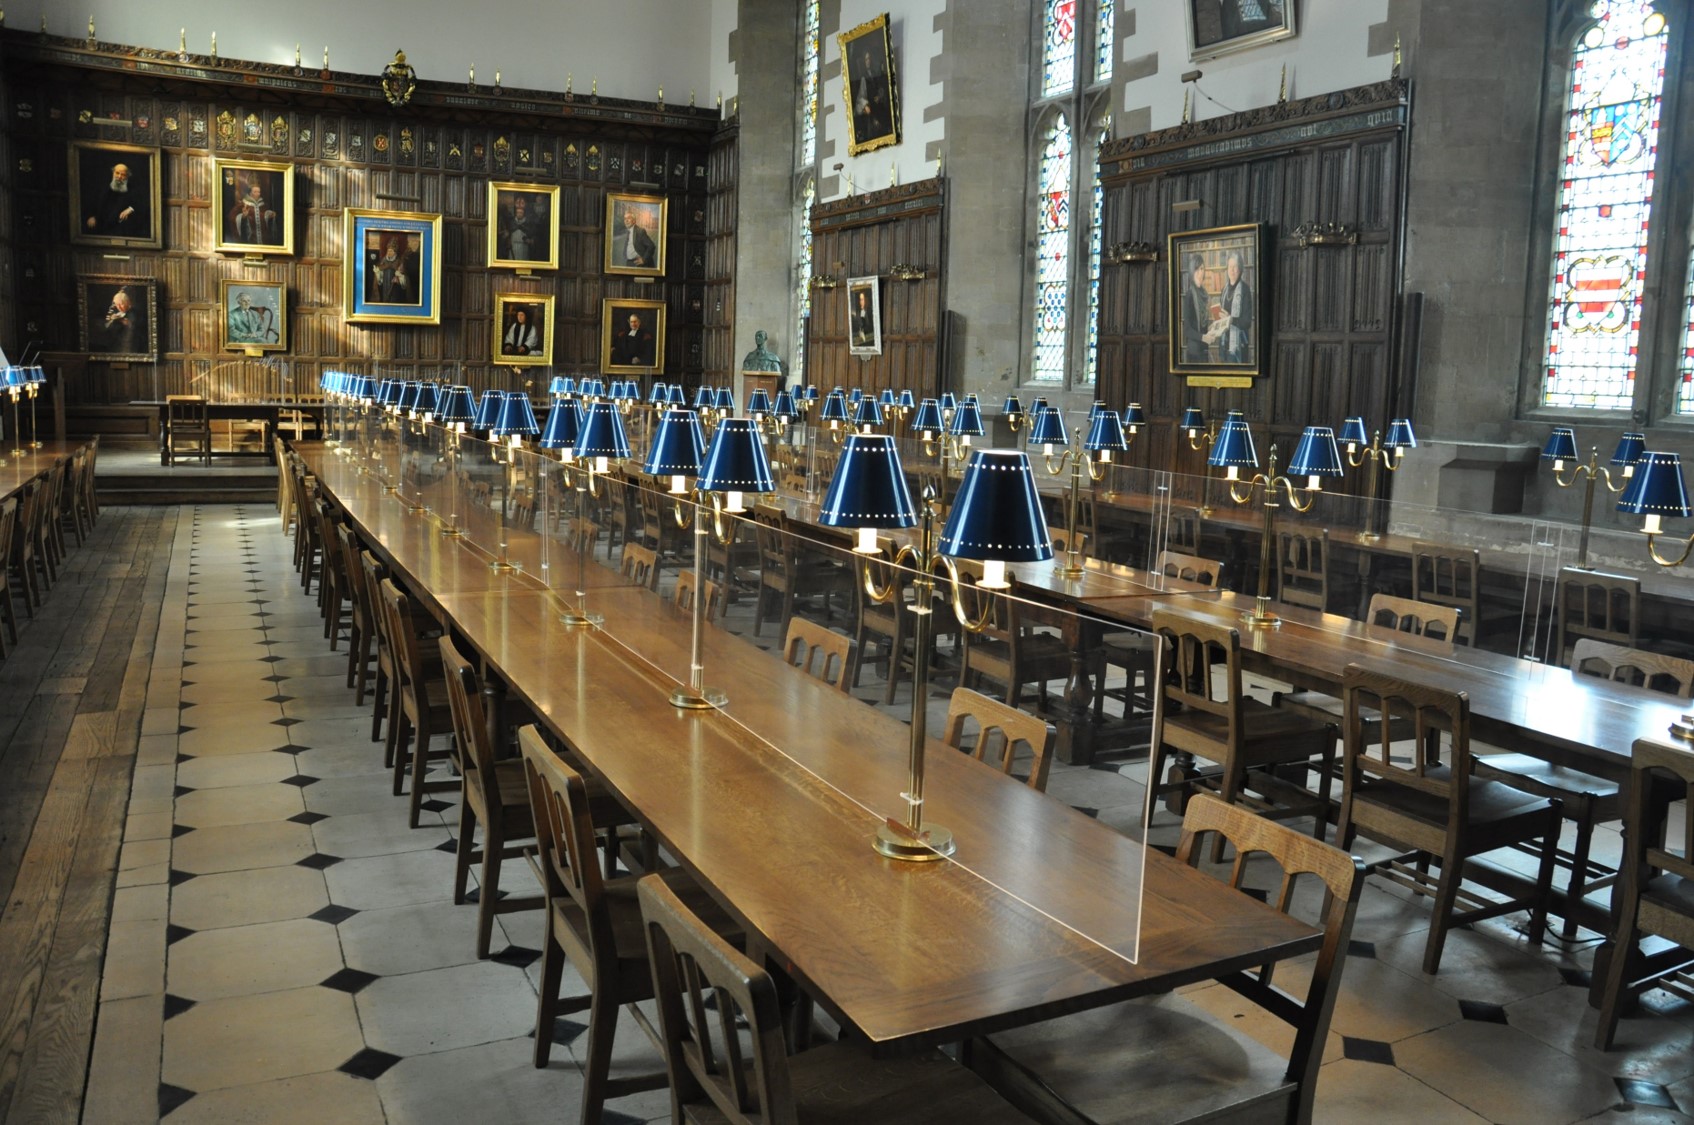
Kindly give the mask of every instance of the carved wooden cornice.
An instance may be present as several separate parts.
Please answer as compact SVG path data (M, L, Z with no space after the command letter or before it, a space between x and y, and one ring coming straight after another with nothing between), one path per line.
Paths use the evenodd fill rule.
M908 217L941 209L944 201L944 180L938 176L923 180L815 204L812 209L811 225L814 232L888 221L898 217Z

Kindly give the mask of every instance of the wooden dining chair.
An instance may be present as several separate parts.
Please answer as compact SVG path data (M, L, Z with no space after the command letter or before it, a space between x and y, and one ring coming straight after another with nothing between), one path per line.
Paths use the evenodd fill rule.
M33 618L43 601L43 594L47 581L46 563L38 554L37 539L34 530L46 493L40 481L25 485L23 489L12 531L11 564L17 580L24 610Z
M610 1078L609 1070L620 1009L626 1008L639 1026L657 1041L658 1033L636 1004L653 998L654 980L642 931L635 875L606 879L595 862L596 832L587 785L582 775L552 751L533 724L519 730L519 744L537 845L530 859L546 897L546 927L533 1054L534 1066L544 1068L549 1061L557 1016L587 1010L588 1022L580 1116L583 1125L599 1125L606 1100L665 1087L667 1071ZM686 900L715 932L736 936L733 922L676 868L652 876ZM567 961L587 987L587 995L560 997Z
M1493 624L1516 618L1518 612L1515 608L1487 604L1483 596L1480 552L1475 549L1419 541L1413 545L1413 600L1460 609L1460 622L1456 640L1472 647L1477 646Z
M360 543L357 532L349 523L337 523L335 548L338 552L349 605L348 660L346 686L355 690L356 707L363 705L366 686L376 652L375 629L375 608L371 601L369 587L362 569Z
M1379 592L1371 596L1364 621L1374 628L1437 638L1451 642L1456 640L1460 615L1458 608L1404 598Z
M1281 912L1289 912L1299 880L1315 880L1322 888L1322 942L1304 988L1275 985L1270 966L1233 973L1217 979L1268 1015L1290 1025L1291 1040L1275 1025L1249 1036L1236 1021L1213 1016L1176 993L1099 1008L974 1040L966 1047L970 1065L1009 1100L1042 1121L1126 1125L1131 1122L1246 1121L1309 1122L1364 879L1363 865L1345 852L1206 794L1189 801L1175 858L1194 867L1209 836L1227 841L1237 855L1227 874L1229 885L1246 892L1246 881L1273 884L1254 893ZM1267 1033L1290 1044L1286 1058L1260 1041Z
M1126 720L1135 710L1150 711L1153 706L1154 651L1157 643L1152 634L1136 631L1104 633L1090 654L1090 674L1094 682L1094 715L1097 723L1104 718L1104 701L1109 698L1121 701ZM1156 559L1155 572L1167 578L1177 578L1216 588L1221 578L1223 562L1168 550L1160 552ZM1114 668L1124 671L1123 687L1109 686L1109 678Z
M1278 533L1276 563L1277 601L1326 613L1329 599L1328 548L1328 530L1320 529L1314 531L1285 530Z
M1446 937L1451 928L1523 909L1529 911L1528 939L1538 946L1543 939L1554 855L1560 824L1559 803L1474 775L1470 743L1468 697L1351 663L1343 677L1343 791L1337 844L1349 849L1359 834L1408 851L1370 865L1370 871L1434 900L1434 918L1426 941L1423 972L1437 973ZM1466 865L1486 853L1527 841L1539 842L1541 861L1532 891L1503 901L1489 901L1461 891ZM1410 722L1414 743L1410 760L1392 754L1394 719ZM1366 738L1366 722L1374 719L1375 738ZM1432 861L1440 873L1429 873Z
M624 578L637 585L656 591L659 576L657 555L653 548L631 541L624 544L620 564L620 572Z
M1625 819L1623 885L1616 906L1616 928L1604 975L1595 1045L1603 1051L1612 1048L1620 1016L1631 997L1669 974L1680 974L1682 990L1689 986L1687 967L1694 952L1694 751L1651 739L1633 743L1629 804ZM1663 939L1674 944L1647 957L1639 945L1648 936Z
M698 593L695 574L691 568L679 571L673 593L673 602L678 610L692 612ZM702 579L699 587L704 590L706 620L710 620L721 616L724 611L722 589L717 583L707 579Z
M1061 636L1031 620L1031 608L1013 593L982 588L976 584L981 572L973 565L961 565L959 596L971 620L987 620L981 630L960 630L959 686L978 688L986 681L1004 686L1003 702L1012 707L1021 706L1025 687L1034 686L1037 692L1036 707L1046 709L1048 699L1046 684L1069 678L1074 652Z
M1074 539L1076 551L1085 557L1087 552L1088 535L1081 531L1074 533L1063 528L1056 528L1049 529L1049 536L1051 548L1055 555L1064 554L1070 550Z
M1583 638L1634 649L1639 638L1641 582L1638 578L1567 567L1559 573L1555 610L1556 662L1565 665L1571 658L1571 648Z
M209 467L211 452L211 433L207 400L204 396L172 394L166 396L166 430L165 435L167 466L173 466L180 460L197 460Z
M504 859L519 859L535 832L521 759L496 760L476 670L447 634L437 639L445 677L462 788L455 851L454 904L465 903L471 865L479 863L476 955L480 959L489 957L495 914L542 908L545 900L539 896L502 896L499 888ZM481 848L475 845L475 834L479 823L484 833Z
M846 1039L825 1043L791 1056L786 1052L783 1005L776 980L733 946L664 880L651 875L639 881L637 893L671 1094L671 1120L729 1125L794 1125L807 1121L899 1125L968 1122L972 1125L1022 1125L1031 1121L969 1071L935 1050L885 1057L873 1056L867 1045Z
M385 741L384 768L393 768L393 744L391 739L383 739L383 725L397 710L397 677L386 612L381 599L381 583L387 576L387 568L371 550L361 550L360 564L372 613L375 669L371 682L373 708L370 741ZM361 694L356 696L357 702L362 703Z
M323 545L322 575L318 599L320 612L324 619L324 634L333 652L339 647L344 614L351 596L349 589L350 579L345 568L345 557L339 534L341 523L339 513L321 496L314 503L314 512L319 525L319 540Z
M897 568L880 557L858 556L860 580L855 583L857 606L853 639L854 663L851 675L851 687L858 687L863 667L874 647L875 662L883 667L885 678L883 702L892 705L900 681L913 665L910 652L912 587L910 570ZM882 589L897 585L896 597L886 602L875 602L863 587L866 575ZM891 550L893 544L883 539L882 546Z
M795 616L790 621L785 638L783 652L785 661L815 678L835 687L844 694L849 694L854 666L852 639L800 616Z
M1593 833L1597 825L1619 821L1624 815L1624 788L1619 782L1519 752L1479 753L1475 760L1477 774L1539 796L1559 800L1562 817L1576 827L1571 848L1557 847L1554 854L1554 866L1568 873L1561 934L1568 939L1576 936L1581 905L1585 897L1615 885L1620 870L1591 858ZM1694 696L1694 661L1585 639L1575 642L1571 664L1572 673L1645 686L1684 699ZM1536 855L1534 844L1521 849Z
M445 675L437 652L426 653L425 643L434 641L435 635L423 636L416 627L409 598L390 577L382 580L378 589L393 657L396 707L390 718L390 741L394 747L392 792L401 796L406 776L410 772L408 823L411 828L419 828L424 793L456 791L460 785L449 777L428 778L431 763L449 764L455 756L451 748L431 749L436 735L452 735L452 715L445 697Z
M1159 609L1151 618L1155 636L1168 647L1159 707L1155 707L1152 734L1153 753L1147 793L1147 812L1150 817L1156 799L1168 793L1184 794L1198 787L1213 789L1227 803L1249 802L1260 814L1273 819L1313 816L1315 838L1322 840L1329 819L1331 778L1336 757L1336 728L1331 723L1261 703L1246 694L1242 680L1241 638L1237 629ZM1318 785L1315 792L1290 778L1291 768L1304 765L1317 769ZM1193 767L1195 757L1216 763L1216 771L1202 771ZM1170 778L1163 770L1170 763Z
M821 599L824 615L830 615L833 598L847 592L853 572L805 551L791 528L786 513L778 508L760 504L753 509L753 528L759 554L760 582L754 606L754 636L760 635L763 624L774 615L780 631L785 635L798 599Z
M968 750L976 759L994 766L1008 776L1012 775L1014 761L1021 759L1020 746L1027 750L1030 763L1024 780L1034 790L1045 792L1050 765L1050 755L1056 736L1056 728L1039 717L1011 707L978 692L959 686L952 694L942 740L947 746L965 750L967 728L975 729Z
M591 554L600 534L600 526L593 520L581 517L569 519L567 542L572 550L581 554Z
M15 550L14 532L19 506L16 498L8 498L0 502L0 624L4 629L4 635L0 635L0 657L5 655L7 638L15 646L19 640L17 612L12 593L11 575Z

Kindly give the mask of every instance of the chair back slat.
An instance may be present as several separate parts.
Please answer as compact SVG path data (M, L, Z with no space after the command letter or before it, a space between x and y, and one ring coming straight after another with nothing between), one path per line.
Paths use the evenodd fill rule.
M1195 581L1207 586L1215 587L1220 583L1223 563L1191 554L1166 550L1159 552L1154 569L1167 577L1174 577L1189 581Z
M1039 791L1044 791L1050 767L1050 753L1056 734L1054 727L1039 717L1014 708L971 689L959 687L951 695L948 715L942 738L948 746L963 749L967 724L975 725L977 733L972 755L978 760L986 762L1010 777L1020 746L1027 747L1031 762L1026 784Z
M1278 534L1277 575L1279 601L1322 611L1327 610L1329 590L1327 562L1328 554L1327 531L1321 530L1316 532L1284 531Z
M1375 778L1437 796L1449 803L1449 832L1468 823L1470 764L1468 696L1405 680L1352 663L1344 670L1343 687L1344 785L1353 786ZM1414 736L1410 756L1395 755L1393 748L1409 729ZM1449 756L1444 763L1443 746Z
M1458 608L1450 606L1442 606L1381 593L1372 594L1367 611L1366 622L1373 627L1437 638L1452 642L1456 639L1459 616Z
M1669 656L1589 639L1576 641L1572 652L1571 665L1573 672L1597 676L1612 681L1647 687L1686 699L1694 696L1694 660Z
M623 576L633 582L651 589L656 588L658 573L657 554L654 549L637 543L626 541L623 548L620 569Z
M1558 662L1563 663L1570 658L1571 647L1585 638L1632 648L1638 643L1640 607L1640 582L1639 578L1566 568L1559 575L1556 610Z
M549 900L568 895L580 912L589 952L597 965L615 965L616 945L602 876L595 857L595 835L584 779L547 746L536 727L532 724L520 728L519 737L532 813L537 833L539 857Z
M833 686L845 694L849 692L852 663L852 639L804 618L797 616L790 619L784 646L784 658L789 664L800 668L813 677Z
M438 640L446 676L448 701L454 727L455 745L461 771L475 774L485 794L499 794L499 786L493 749L480 687L474 666L461 652L448 634L443 634Z
M1413 545L1413 578L1414 600L1459 608L1462 621L1468 632L1466 643L1475 646L1480 622L1480 553L1475 549L1420 542Z
M1166 664L1163 690L1164 710L1175 704L1186 710L1194 710L1225 718L1229 724L1229 738L1238 745L1242 726L1242 698L1240 636L1236 629L1159 609L1152 617L1152 630L1166 642L1171 657Z
M693 569L684 569L678 573L676 586L673 592L673 602L679 610L692 612L697 594L696 578ZM700 586L704 589L705 607L705 615L708 620L720 615L723 607L722 591L719 584L709 579L700 579Z

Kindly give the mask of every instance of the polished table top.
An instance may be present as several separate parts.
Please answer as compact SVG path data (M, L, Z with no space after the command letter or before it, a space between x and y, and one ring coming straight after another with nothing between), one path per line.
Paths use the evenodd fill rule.
M309 448L303 454L325 487L410 583L438 582L429 598L489 665L641 818L674 856L816 991L823 1004L875 1042L941 1042L1179 985L1316 948L1318 933L969 758L931 743L926 816L951 828L960 843L955 862L905 864L875 855L870 838L885 816L904 812L907 727L717 629L707 629L706 681L731 693L724 711L680 711L667 704L672 670L687 666L688 622L654 593L634 588L596 588L588 608L607 617L604 629L572 629L560 622L561 597L526 582L473 576L442 558L464 549L330 456Z
M0 441L0 494L0 500L9 498L20 492L25 485L49 472L56 461L71 456L87 443L74 442L45 442L39 450L24 446L22 452Z

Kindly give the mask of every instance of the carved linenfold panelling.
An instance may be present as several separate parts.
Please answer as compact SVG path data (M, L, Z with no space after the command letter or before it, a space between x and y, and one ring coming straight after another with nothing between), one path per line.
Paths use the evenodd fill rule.
M1383 242L1361 243L1350 256L1353 266L1351 281L1351 330L1356 333L1380 334L1386 330L1392 305L1394 286L1390 273L1394 263L1391 247Z

